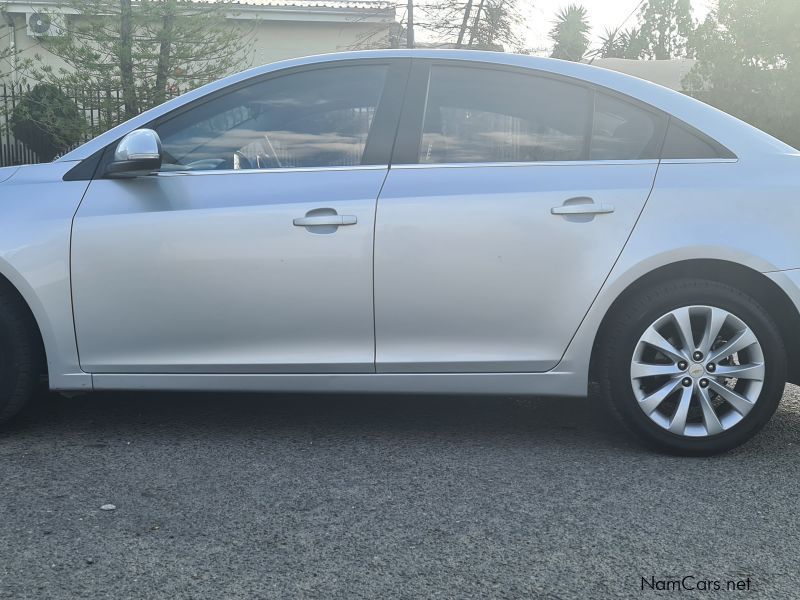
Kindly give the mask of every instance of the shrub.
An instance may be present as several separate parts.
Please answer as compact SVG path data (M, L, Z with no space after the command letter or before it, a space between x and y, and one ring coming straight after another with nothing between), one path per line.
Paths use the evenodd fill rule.
M42 161L49 161L81 140L86 125L85 120L78 107L62 90L52 84L38 84L26 92L11 114L9 121L9 125L14 137L36 153Z

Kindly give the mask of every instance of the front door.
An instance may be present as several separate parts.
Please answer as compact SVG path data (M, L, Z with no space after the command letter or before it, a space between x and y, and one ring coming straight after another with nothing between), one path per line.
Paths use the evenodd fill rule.
M421 136L398 139L398 154L379 199L375 235L376 364L378 372L539 372L556 366L620 253L651 191L665 125L660 115L626 101L568 81L525 73L434 63L427 75L412 74L414 97L424 108L407 101L403 130L422 129Z
M372 282L373 225L376 199L387 172L386 161L367 160L368 148L377 156L372 135L379 121L393 116L380 114L381 97L388 78L388 64L349 64L280 74L217 96L152 125L162 138L166 162L159 174L130 180L97 179L92 182L76 216L73 229L72 272L76 332L82 368L96 373L361 373L374 371L374 336Z

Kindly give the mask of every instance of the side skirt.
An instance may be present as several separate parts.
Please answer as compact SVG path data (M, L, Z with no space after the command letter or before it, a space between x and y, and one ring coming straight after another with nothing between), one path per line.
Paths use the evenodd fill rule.
M545 373L393 374L297 374L289 375L257 374L93 374L94 390L215 391L333 393L404 393L494 395L529 395L585 397L587 393L585 379L574 373L550 372Z

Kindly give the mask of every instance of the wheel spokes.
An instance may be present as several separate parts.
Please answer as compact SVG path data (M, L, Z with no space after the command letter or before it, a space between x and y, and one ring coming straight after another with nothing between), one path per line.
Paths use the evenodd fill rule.
M744 416L752 409L754 403L731 389L715 381L711 381L710 384L711 389L718 394L725 400L738 412Z
M708 435L713 435L722 432L724 429L713 407L709 393L707 388L699 388L698 393L699 401L703 415L703 421Z
M732 365L723 365L717 366L714 376L723 378L731 378L760 381L763 381L765 376L765 365L760 363L758 364Z
M649 377L659 377L664 376L671 377L675 377L683 373L676 364L654 364L638 362L633 362L631 369L631 377L634 379L641 379Z
M686 360L689 358L682 351L678 349L661 334L656 330L654 326L650 326L640 340L651 346L674 361Z
M648 415L652 414L669 396L673 394L680 385L680 380L675 379L669 381L657 390L640 401L639 404L642 410Z
M727 320L728 313L718 308L708 307L703 336L698 349L705 356L709 355L712 347Z
M707 360L713 362L717 362L721 359L727 358L740 351L745 349L758 342L755 336L749 328L746 328L737 334L730 340L721 347L711 352Z
M684 387L681 397L676 410L669 424L668 429L670 432L683 435L686 428L687 419L692 397L693 397L693 387Z
M686 357L690 357L695 348L694 338L692 330L690 312L688 306L687 308L677 309L671 313L683 345L683 352Z

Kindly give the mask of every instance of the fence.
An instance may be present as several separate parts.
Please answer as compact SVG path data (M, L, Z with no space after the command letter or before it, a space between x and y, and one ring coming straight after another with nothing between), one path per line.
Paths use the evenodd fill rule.
M64 95L74 102L86 122L82 138L76 146L100 134L123 121L124 116L122 93L118 90L82 89L59 88ZM0 85L0 166L9 166L42 162L36 153L14 137L10 127L10 118L14 110L27 92L31 91L31 84L13 84L5 83ZM170 97L177 95L181 92L171 92ZM72 148L64 148L64 152ZM42 137L47 134L42 131Z

